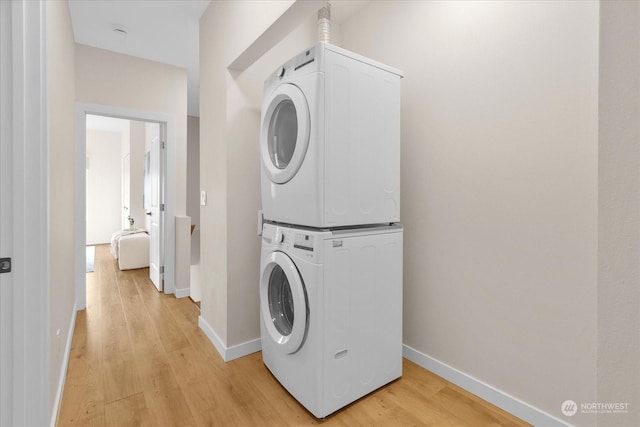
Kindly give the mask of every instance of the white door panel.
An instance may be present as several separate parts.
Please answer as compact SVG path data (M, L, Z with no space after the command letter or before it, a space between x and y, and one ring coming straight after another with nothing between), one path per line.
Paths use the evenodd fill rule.
M12 257L13 235L11 229L12 225L12 210L10 201L12 200L12 158L11 139L12 133L11 96L6 96L11 90L11 53L10 49L11 37L11 2L0 2L0 43L0 79L0 135L0 257ZM12 342L13 320L13 286L11 273L0 274L0 352L1 356L0 361L0 426L12 425L12 381L5 380L12 378L13 357Z
M0 257L12 257L12 271L0 275L0 426L45 425L50 423L49 381L51 370L48 355L50 326L46 311L49 303L48 253L47 249L49 232L47 199L49 195L46 177L48 173L47 150L48 135L47 131L45 37L45 2L22 0L0 1Z
M150 228L149 232L150 238L150 279L159 291L163 291L163 253L162 248L163 218L164 212L162 211L163 197L163 182L162 178L163 156L162 141L164 141L165 129L165 125L160 125L159 137L152 138L150 152L150 183L151 187L150 214Z

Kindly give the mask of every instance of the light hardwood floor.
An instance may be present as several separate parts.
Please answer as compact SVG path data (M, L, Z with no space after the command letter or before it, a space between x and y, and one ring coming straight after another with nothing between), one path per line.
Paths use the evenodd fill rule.
M225 364L197 325L198 310L188 298L179 299L157 292L148 278L148 269L120 272L106 245L96 247L95 272L87 274L87 308L77 316L64 392L57 426L294 426L324 424L328 426L522 426L527 424L412 363L404 359L403 377L352 404L323 420L317 420L290 396L264 366L259 352Z

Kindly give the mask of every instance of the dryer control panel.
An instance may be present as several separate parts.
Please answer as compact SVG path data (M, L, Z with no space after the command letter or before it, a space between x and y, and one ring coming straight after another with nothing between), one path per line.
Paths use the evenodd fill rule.
M318 71L319 69L319 49L317 45L302 52L279 67L267 77L264 84L264 88L266 89L280 83L284 79L295 73L295 74L299 75L304 73Z

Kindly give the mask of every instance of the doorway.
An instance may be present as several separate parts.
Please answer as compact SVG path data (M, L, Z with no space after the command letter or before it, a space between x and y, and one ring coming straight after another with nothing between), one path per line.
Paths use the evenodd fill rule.
M175 215L175 168L167 164L167 160L175 157L175 117L161 113L147 112L94 104L76 103L76 113L75 209L77 218L85 218L75 224L76 278L76 289L77 309L84 309L86 305L86 276L87 214L87 172L94 166L94 162L88 154L87 147L87 117L92 116L99 116L138 122L147 122L155 125L157 130L155 140L159 148L157 170L162 184L160 189L162 196L157 199L157 217L162 222L162 226L154 226L152 222L154 215L144 212L144 220L134 219L134 224L149 224L150 236L150 248L152 248L152 230L156 230L160 259L156 263L163 280L165 293L175 293L174 271L175 267L175 228L172 220ZM123 211L119 211L117 221L119 228L122 223L124 215ZM122 158L116 169L121 170ZM116 185L119 192L122 186ZM142 206L144 201L138 200ZM122 181L122 175L118 181Z
M162 268L163 252L162 237L163 213L160 209L163 202L164 164L160 139L164 127L162 123L137 121L91 114L86 114L86 221L87 273L92 270L96 245L108 245L110 254L119 259L120 268L125 269L149 267L151 280L159 291L163 291Z

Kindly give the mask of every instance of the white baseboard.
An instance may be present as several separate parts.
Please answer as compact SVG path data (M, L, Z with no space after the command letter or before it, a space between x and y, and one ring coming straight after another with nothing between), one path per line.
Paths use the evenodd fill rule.
M262 339L259 338L249 341L227 348L226 353L227 359L224 361L228 361L252 354L261 350L261 340Z
M183 288L179 289L175 289L175 297L178 298L182 298L190 296L190 289L188 288Z
M475 395L533 425L537 425L567 427L569 424L502 391L419 351L407 345L403 345L403 356L409 360L470 392ZM256 352L261 350L261 342L259 338L227 348L223 342L204 318L199 316L198 325L212 343L225 362L233 360ZM51 427L55 427L63 394L71 347L76 322L77 308L75 304L68 332L63 361L51 418ZM189 295L189 288L184 289L176 289L176 297L181 298Z
M69 331L67 337L67 341L63 357L63 361L59 379L51 417L51 427L55 427L59 413L68 367L70 357L70 353L72 341L76 323L77 309L77 300L74 304L74 308L69 327Z
M453 383L486 401L533 425L542 425L550 427L570 427L571 425L504 392L471 376L414 349L407 345L403 345L403 356L409 360ZM198 324L213 344L225 362L254 353L261 350L261 342L259 338L245 343L227 348L222 341L204 318L200 315Z
M407 345L403 345L403 356L409 360L453 383L488 402L533 425L553 427L557 426L566 427L571 425L500 390L492 386L483 382L440 361L418 351Z
M261 342L260 338L227 348L223 342L208 323L202 316L199 316L198 321L198 325L209 339L223 359L226 362L254 353L261 350Z
M225 361L226 361L224 356L226 351L226 347L222 341L218 336L213 329L204 318L203 318L201 314L198 318L198 326L205 334Z
M533 425L537 425L567 427L569 424L502 391L417 350L407 345L403 345L403 356L409 360L453 383L475 395ZM198 325L212 343L225 362L233 360L256 352L261 350L261 342L260 338L230 347L227 347L204 318L199 316ZM69 330L59 382L57 390L51 422L52 427L56 425L59 410L70 356L70 351L76 320L76 310L74 309ZM185 297L189 295L189 289L176 289L176 297Z

